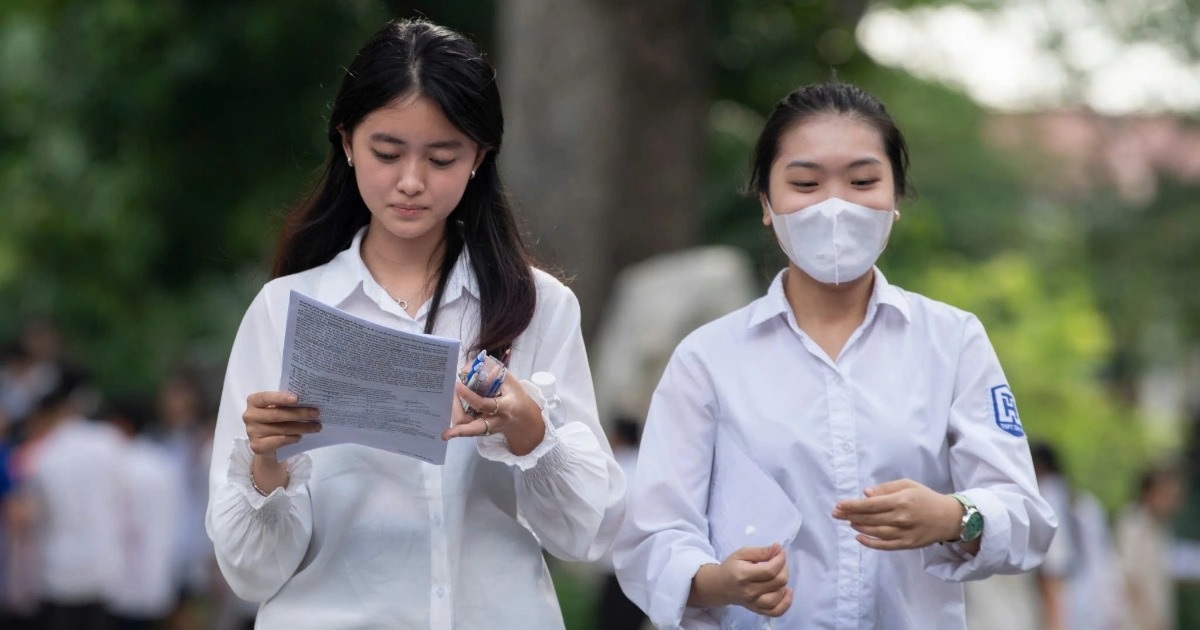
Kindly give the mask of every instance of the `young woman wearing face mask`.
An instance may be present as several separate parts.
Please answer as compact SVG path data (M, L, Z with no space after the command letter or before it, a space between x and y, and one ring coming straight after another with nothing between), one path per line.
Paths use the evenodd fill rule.
M955 629L965 627L962 581L1033 569L1039 564L1056 530L1055 515L1039 494L1015 400L982 326L973 315L891 285L874 266L899 215L896 202L906 194L907 149L898 128L878 100L850 84L836 82L802 87L781 100L768 119L753 156L750 186L790 263L759 300L694 332L678 346L654 395L614 557L622 587L658 627Z
M329 155L316 190L291 216L277 248L274 276L249 307L232 348L214 441L207 526L221 569L237 596L260 603L257 628L563 628L563 622L541 550L568 560L595 560L605 551L621 519L624 481L600 429L574 295L552 276L533 268L501 186L497 164L504 124L494 70L471 42L455 32L420 20L388 23L368 41L346 70L328 120ZM510 371L496 398L483 399L460 384L455 393L480 414L467 416L457 402L446 410L448 450L442 467L359 445L328 446L279 462L275 450L321 428L316 409L289 407L297 398L278 391L289 291L293 289L366 319L404 330L462 339L463 361L483 348L497 358L511 352ZM557 407L547 404L541 391L518 377L545 371L555 375Z

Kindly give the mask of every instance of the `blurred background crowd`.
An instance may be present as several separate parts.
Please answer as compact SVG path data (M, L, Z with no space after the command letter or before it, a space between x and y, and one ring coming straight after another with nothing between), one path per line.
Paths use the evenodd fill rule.
M209 444L225 360L241 315L263 281L282 215L312 181L322 158L324 116L348 57L386 18L422 15L475 37L497 63L507 125L501 168L542 262L563 274L580 297L603 420L621 460L632 470L640 421L670 350L694 326L748 303L782 264L756 202L740 194L751 146L772 103L797 85L837 76L876 93L900 123L909 141L917 199L907 201L879 267L897 284L976 313L989 331L1017 398L1047 495L1059 506L1064 525L1052 557L1038 574L980 582L967 593L973 628L986 628L997 604L1026 628L1200 628L1200 462L1200 6L1197 0L474 0L267 3L112 0L9 1L0 8L0 368L1 627L114 615L125 627L230 628L252 623L254 607L232 597L220 580L203 527ZM553 566L569 628L637 628L638 615L621 607L602 564Z

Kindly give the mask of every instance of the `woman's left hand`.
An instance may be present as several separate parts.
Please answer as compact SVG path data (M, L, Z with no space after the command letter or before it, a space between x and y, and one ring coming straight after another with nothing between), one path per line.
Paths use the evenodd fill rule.
M884 483L864 491L867 498L838 501L832 515L836 519L847 521L859 534L856 538L862 545L879 550L893 550L921 548L934 543L956 539L961 533L963 506L951 496L939 493L915 481L904 479Z
M459 381L455 383L455 394L472 409L478 410L478 415L471 415L463 411L461 404L456 400L452 407L452 426L441 435L444 440L460 437L483 436L500 433L504 434L510 450L517 456L528 454L544 439L545 427L540 407L525 391L518 378L513 372L509 370L497 396L488 398L476 394Z

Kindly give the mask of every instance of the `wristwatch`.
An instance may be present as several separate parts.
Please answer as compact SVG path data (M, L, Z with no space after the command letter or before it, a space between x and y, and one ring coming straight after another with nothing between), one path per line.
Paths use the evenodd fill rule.
M969 498L962 494L955 493L949 495L960 503L963 507L964 511L961 522L961 532L958 538L947 542L969 543L979 538L983 534L984 522L983 516L979 511L975 505Z

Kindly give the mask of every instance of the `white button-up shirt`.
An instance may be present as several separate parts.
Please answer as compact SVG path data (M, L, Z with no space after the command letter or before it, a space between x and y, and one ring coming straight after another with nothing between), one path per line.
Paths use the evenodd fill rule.
M35 501L36 519L34 532L40 583L36 590L39 598L60 605L108 603L122 575L121 537L121 510L125 491L121 470L122 438L111 426L76 418L63 420L38 442L32 443L28 474L22 490L30 493Z
M617 572L626 593L661 627L761 627L762 619L737 606L711 610L685 608L692 579L701 565L722 560L741 543L782 542L787 550L793 605L774 628L818 628L953 629L965 627L961 580L1029 570L1042 560L1056 529L1055 515L1039 494L1026 441L1002 369L979 321L969 313L894 287L877 271L864 323L850 337L836 363L798 327L784 294L782 272L764 297L697 330L678 345L652 401L625 519L614 550ZM950 544L905 551L876 551L859 544L849 524L831 517L836 501L863 497L865 488L906 477L943 493L960 491L974 501L985 520L981 551L972 558Z
M515 457L500 436L451 439L443 467L355 444L320 448L289 459L290 484L263 498L249 484L251 458L242 417L248 393L279 389L288 296L294 289L371 321L414 332L423 331L429 304L413 320L374 281L359 255L363 229L348 248L324 266L268 282L249 308L234 342L216 426L207 529L214 542L219 565L234 591L245 600L261 601L258 628L491 628L500 629L563 628L563 621L541 548L567 560L595 560L609 545L622 517L624 481L600 429L580 325L579 305L571 291L549 275L536 270L537 304L532 322L514 344L509 367L523 378L542 370L556 376L557 407L552 409L529 382L523 383L543 406L547 429L545 439L530 455ZM465 251L448 281L433 334L463 340L463 360L479 329L479 291Z
M180 505L184 494L178 467L167 450L157 443L145 438L126 440L121 456L120 470L124 484L124 496L120 504L122 569L115 583L110 608L121 616L136 619L162 619L170 615L179 597L179 583L174 579L175 559L175 538L179 532Z

